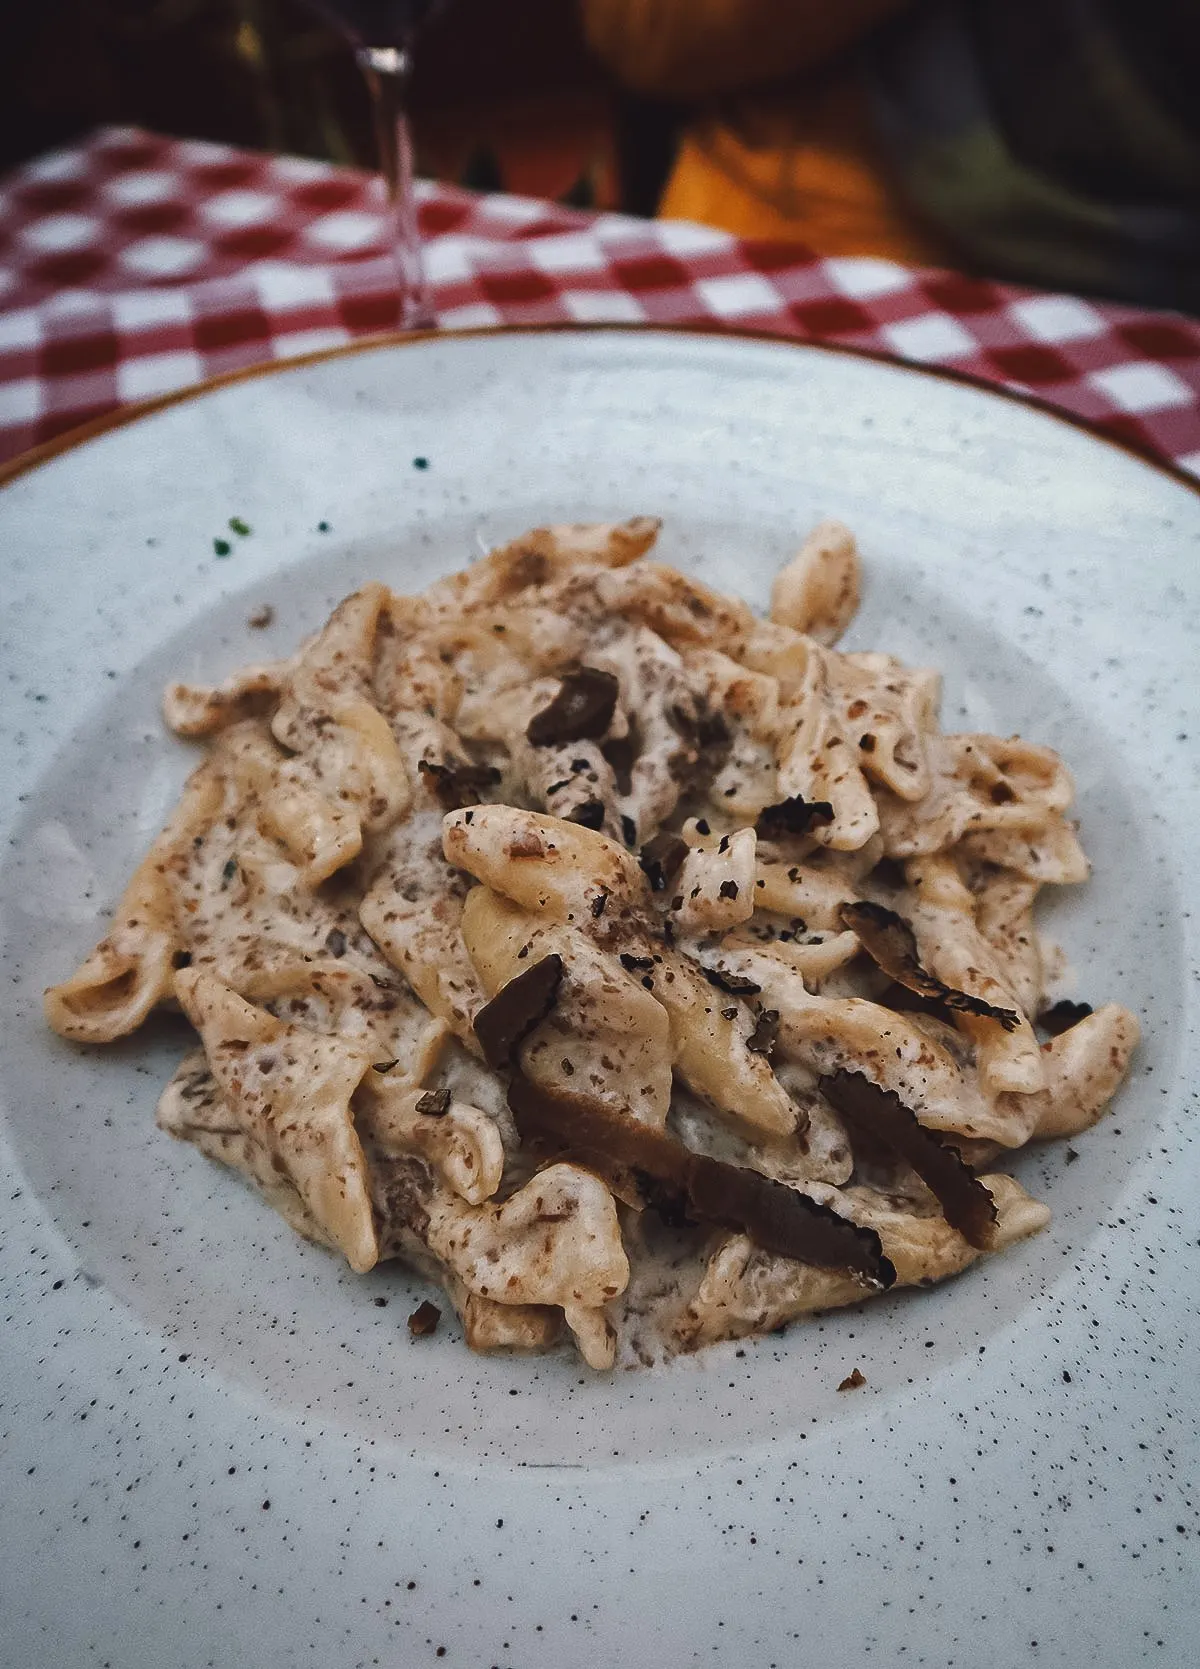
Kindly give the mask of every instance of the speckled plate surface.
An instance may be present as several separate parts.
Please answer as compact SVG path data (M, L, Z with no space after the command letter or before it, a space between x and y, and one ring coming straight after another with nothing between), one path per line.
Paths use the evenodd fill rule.
M0 1661L15 1668L201 1669L204 1665L760 1666L1193 1664L1198 1613L1195 1043L1196 642L1200 631L1200 497L1180 481L1046 414L965 385L883 363L773 342L605 330L485 335L372 347L216 387L61 453L0 492L4 822L0 1435L3 1441ZM869 584L852 640L944 669L947 726L1024 732L1061 750L1074 770L1094 882L1056 905L1048 924L1078 970L1077 996L1121 999L1143 1016L1146 1042L1111 1117L1074 1145L1025 1155L1017 1173L1056 1213L1049 1232L934 1292L902 1296L647 1373L592 1377L567 1357L521 1362L471 1357L451 1326L412 1342L403 1323L420 1289L393 1269L358 1279L298 1240L235 1179L154 1131L151 1108L182 1041L170 1025L114 1050L83 1054L43 1032L39 991L75 964L189 767L189 750L162 733L156 699L167 675L210 676L292 644L365 577L414 588L528 524L661 513L664 556L756 602L809 523L834 513L860 534ZM261 603L276 610L266 633L246 624ZM856 1366L868 1382L852 1394L835 1387Z

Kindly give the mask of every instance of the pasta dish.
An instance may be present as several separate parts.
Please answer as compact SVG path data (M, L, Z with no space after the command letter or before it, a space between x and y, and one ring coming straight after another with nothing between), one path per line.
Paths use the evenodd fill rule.
M1139 1027L1121 1006L1046 1005L1055 960L1033 923L1038 890L1086 879L1066 768L1053 752L1016 737L941 732L937 673L833 645L857 608L861 564L850 532L826 521L775 578L769 618L648 557L659 524L643 517L617 525L539 528L414 597L366 584L289 660L252 666L216 687L170 686L163 708L173 731L208 745L171 818L133 874L104 938L75 974L46 993L47 1020L65 1038L96 1045L133 1033L159 1005L181 1008L199 1036L159 1100L158 1124L246 1177L294 1230L364 1271L398 1258L442 1287L473 1349L546 1350L567 1335L592 1368L650 1362L904 1286L938 1281L1042 1228L1050 1213L1006 1172L1006 1156L1034 1141L1071 1136L1094 1124L1125 1074ZM439 1313L425 1303L409 1325L427 1332Z

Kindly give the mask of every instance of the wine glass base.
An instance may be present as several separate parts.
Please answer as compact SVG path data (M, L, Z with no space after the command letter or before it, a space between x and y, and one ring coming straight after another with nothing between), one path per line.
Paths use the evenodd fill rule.
M403 331L429 330L436 328L437 322L436 315L427 298L423 297L418 298L410 297L407 302L402 303L399 310L398 328Z

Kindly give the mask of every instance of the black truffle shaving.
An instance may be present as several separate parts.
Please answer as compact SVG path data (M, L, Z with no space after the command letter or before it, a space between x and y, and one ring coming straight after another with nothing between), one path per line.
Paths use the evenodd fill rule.
M862 1074L843 1070L819 1080L819 1090L844 1120L854 1146L856 1132L864 1133L870 1146L881 1146L908 1162L936 1196L948 1223L976 1248L986 1251L992 1244L997 1217L993 1196L962 1160L957 1151L919 1123L917 1117L894 1092L884 1090Z
M696 1219L688 1215L688 1201L684 1191L666 1184L647 1171L634 1168L632 1175L638 1194L646 1209L653 1211L667 1227L677 1229L695 1226Z
M417 1113L432 1117L443 1117L448 1113L451 1099L450 1091L446 1086L437 1090L425 1092L416 1102L415 1109Z
M619 682L612 673L586 666L582 666L562 676L559 688L551 702L530 720L526 733L529 743L538 747L559 745L585 739L599 740L605 736L611 723L619 693Z
M951 1011L995 1020L1009 1033L1021 1023L1019 1014L957 990L924 969L919 960L915 936L909 923L893 911L870 901L842 904L839 914L842 925L856 934L867 953L880 969L899 985Z
M604 803L598 799L589 799L572 808L566 815L566 820L596 831L602 828L605 815Z
M744 996L757 995L763 987L747 977L716 968L699 965L701 974L715 987L731 995Z
M776 804L764 808L755 824L756 833L764 839L777 840L788 835L797 836L807 834L814 825L827 825L833 821L834 813L830 802L806 802L802 796L792 796Z
M463 762L441 764L423 760L418 762L418 770L428 781L441 805L449 812L480 803L487 789L494 787L501 781L501 772L494 766L468 764Z
M520 1044L550 1012L556 1000L563 975L563 961L559 954L551 953L506 983L476 1015L473 1026L488 1065L498 1071L514 1063Z
M608 739L601 744L601 753L613 772L614 785L618 794L628 794L631 788L633 768L638 754L638 740L635 723L631 715L629 735Z
M654 892L664 891L681 867L689 851L688 843L677 835L662 830L642 847L639 862Z
M435 1332L441 1317L441 1310L429 1300L424 1300L408 1318L407 1326L410 1333L414 1338L429 1336Z
M544 1088L517 1072L509 1083L508 1102L523 1141L559 1153L568 1153L606 1173L616 1165L632 1176L646 1205L675 1225L696 1221L713 1223L746 1233L762 1250L825 1269L848 1272L872 1289L891 1287L896 1275L875 1231L860 1227L794 1189L747 1169L694 1153L669 1133L655 1129L588 1097Z
M1037 1016L1038 1025L1051 1037L1059 1036L1093 1013L1093 1008L1085 1002L1074 1002L1063 998Z
M780 1013L772 1009L765 1009L759 1014L754 1031L747 1039L746 1048L751 1051L768 1057L772 1054L778 1037L780 1026Z

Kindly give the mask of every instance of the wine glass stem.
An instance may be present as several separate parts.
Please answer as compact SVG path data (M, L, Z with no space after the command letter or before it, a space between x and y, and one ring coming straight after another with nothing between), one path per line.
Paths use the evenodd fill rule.
M369 89L392 230L392 244L399 285L400 328L429 328L435 323L423 273L413 178L413 155L406 100L412 58L408 51L393 47L362 47L356 55Z

